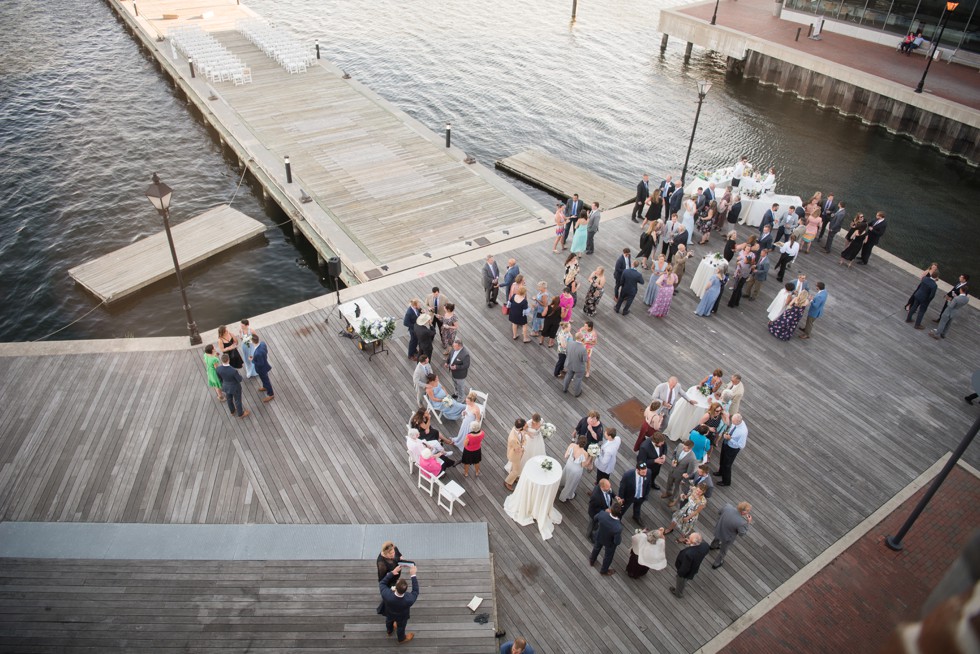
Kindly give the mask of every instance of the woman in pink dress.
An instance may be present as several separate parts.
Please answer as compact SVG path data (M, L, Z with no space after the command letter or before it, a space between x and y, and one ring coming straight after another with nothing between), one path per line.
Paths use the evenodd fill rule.
M565 215L565 208L564 204L559 202L557 205L555 214L556 236L553 246L553 253L558 253L564 232L567 219ZM565 250L564 246L560 249Z
M802 248L804 253L809 253L812 242L816 239L818 233L823 222L820 213L819 205L808 215L805 230L802 239Z
M658 288L654 301L649 311L649 315L660 318L666 317L670 306L675 287L678 282L677 276L673 273L672 266L668 264L665 273L659 277L656 283Z
M559 304L561 311L561 322L571 322L572 311L575 301L570 288L566 286L559 297Z

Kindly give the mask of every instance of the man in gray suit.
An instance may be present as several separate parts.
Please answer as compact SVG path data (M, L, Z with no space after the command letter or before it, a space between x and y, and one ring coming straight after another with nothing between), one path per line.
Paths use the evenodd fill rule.
M969 303L969 297L966 291L966 287L962 287L957 290L957 295L946 306L944 311L941 315L938 327L930 331L929 335L935 339L945 338L951 322L961 309Z
M846 217L845 204L842 200L838 205L838 209L830 218L827 224L827 234L825 244L823 251L830 254L832 243L836 235L841 229Z
M684 440L677 445L671 458L666 490L660 496L664 499L669 499L679 492L683 480L692 477L696 468L698 461L693 451L694 443L690 440Z
M581 395L583 378L586 369L587 351L583 341L585 337L580 333L575 335L575 340L569 343L567 347L566 366L567 373L564 379L563 388L563 393L567 393L570 385L574 378L574 386L571 394L577 397Z
M769 250L764 248L760 254L760 258L753 267L743 289L743 295L750 300L755 300L758 295L762 285L767 279L768 273L770 269Z
M745 536L752 522L751 505L747 502L741 502L735 507L729 503L722 507L719 513L720 517L715 527L713 539L710 546L710 550L720 550L712 566L713 570L719 568L724 564L724 560L728 550L739 535Z
M591 256L594 252L594 241L595 235L599 230L599 224L601 217L601 213L598 202L593 202L591 211L588 213L586 254Z
M670 219L666 222L661 237L661 253L666 256L672 243L673 239L677 232L678 224L679 226L677 212L670 214Z
M486 256L486 262L483 268L483 284L485 291L486 306L491 307L497 305L497 298L499 290L499 270L492 255Z

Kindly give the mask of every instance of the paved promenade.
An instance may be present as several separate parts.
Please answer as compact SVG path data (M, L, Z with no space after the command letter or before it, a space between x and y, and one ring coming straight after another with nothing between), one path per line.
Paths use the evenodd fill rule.
M908 89L914 89L921 77L927 61L924 56L905 56L895 51L902 37L895 34L894 46L881 45L824 30L819 41L806 38L808 26L772 17L772 0L721 0L716 23L720 27L729 28L764 39L775 44L791 47L797 51L886 79ZM957 103L975 110L980 110L980 75L976 68L954 63L934 61L930 68L925 87L925 92ZM714 11L714 3L708 2L676 10L709 22ZM799 27L804 28L799 41L794 40Z
M408 477L403 434L415 400L401 326L387 354L371 360L338 334L341 326L334 312L320 310L276 322L252 321L270 346L277 400L262 405L255 380L248 382L244 401L254 414L244 420L232 418L206 387L200 349L163 349L153 340L146 351L119 351L108 341L106 351L76 354L18 355L15 346L0 350L0 520L175 523L394 524L488 522L500 626L546 652L692 652L726 628L953 448L977 413L963 401L972 372L980 366L980 315L967 307L942 343L905 324L901 309L918 279L876 253L868 267L840 268L835 255L801 254L794 270L827 283L831 298L811 340L776 341L766 330L765 308L778 286L768 281L759 300L732 310L723 304L714 318L696 318L690 284L697 262L692 261L667 320L648 318L639 304L627 318L612 313L611 272L623 245L636 246L638 234L627 207L605 215L594 256L584 258L583 277L596 265L605 265L611 286L600 303L592 374L580 399L564 395L551 373L556 351L512 340L507 320L484 304L478 251L457 258L452 269L410 276L398 286L369 285L345 291L345 299L363 295L380 314L401 317L410 298L423 296L436 284L458 308L461 335L472 354L470 385L489 394L482 476L449 475L466 488L465 504L449 516ZM620 547L613 566L620 573L607 579L588 567L585 531L588 478L573 501L558 506L565 520L544 543L534 527L520 527L503 513L505 441L512 420L539 411L560 430L547 444L548 453L561 458L570 428L591 408L624 434L614 481L632 466L632 433L611 417L610 408L633 397L645 402L654 386L674 373L688 386L717 367L743 374L747 390L741 408L749 428L748 447L736 462L732 487L717 489L698 527L710 536L720 505L746 500L754 505L755 523L748 537L739 539L720 571L706 565L682 601L670 595L670 570L637 581L626 578L627 546ZM494 255L517 258L527 279L557 289L563 268L548 239ZM648 525L666 524L670 514L654 494L642 511ZM418 648L426 645L426 619L412 624ZM363 599L359 608L371 622L375 605ZM720 248L717 235L710 248L694 248L699 255ZM926 520L917 526L923 536L936 528ZM980 458L975 447L965 461L978 467ZM679 548L672 540L666 549L671 563Z

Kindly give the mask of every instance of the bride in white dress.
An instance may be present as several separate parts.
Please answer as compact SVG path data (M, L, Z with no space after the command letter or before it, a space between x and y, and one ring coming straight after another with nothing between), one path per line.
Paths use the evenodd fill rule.
M789 283L782 288L767 308L768 318L770 322L776 320L782 314L793 298L793 291L792 293L793 284Z
M533 457L546 454L546 448L544 442L544 438L540 433L542 422L541 416L537 413L533 413L525 428L526 439L524 444L525 449L522 461L522 467Z
M591 466L591 459L584 447L586 440L584 436L576 442L571 443L568 447L565 454L565 465L562 478L563 487L557 499L562 502L575 498L576 490L582 478L585 469Z
M681 223L685 226L688 239L687 246L690 246L692 243L695 226L694 216L697 211L697 204L693 195L687 197L684 201L682 207L683 213Z

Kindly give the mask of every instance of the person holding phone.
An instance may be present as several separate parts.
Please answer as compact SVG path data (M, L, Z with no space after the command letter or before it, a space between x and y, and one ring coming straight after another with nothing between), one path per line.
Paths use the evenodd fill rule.
M403 562L384 576L379 583L379 587L382 597L386 619L386 632L389 637L396 631L399 644L414 640L414 632L406 632L406 626L410 618L410 610L418 598L419 592L419 587L417 579L417 567L413 564L408 567L411 579L411 592L408 591L409 586L407 581L403 578L399 578L393 589L390 584L395 577L400 577L402 569L407 563Z

